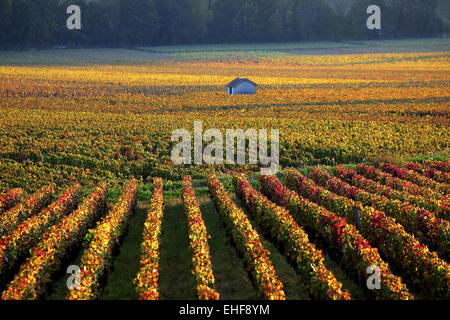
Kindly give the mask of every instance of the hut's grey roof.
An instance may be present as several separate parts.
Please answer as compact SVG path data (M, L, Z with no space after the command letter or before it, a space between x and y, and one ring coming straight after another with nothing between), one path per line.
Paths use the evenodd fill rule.
M253 82L246 78L236 78L236 79L230 82L227 86L227 87L231 87L234 88L245 82L249 83L257 87L257 84Z

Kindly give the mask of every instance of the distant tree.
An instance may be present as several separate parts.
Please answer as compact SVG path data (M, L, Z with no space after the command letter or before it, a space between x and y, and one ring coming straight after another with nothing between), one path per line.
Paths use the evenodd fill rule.
M52 44L61 45L88 45L91 38L95 36L95 34L91 28L89 28L90 24L89 14L91 11L88 4L101 3L105 3L105 0L99 1L75 0L42 0L48 4L40 9L45 13L45 19L52 33ZM69 14L67 14L67 8L71 5L76 5L80 7L81 11L81 30L68 30L66 25Z
M307 0L296 0L294 7L294 15L291 32L294 39L303 41L326 40L331 40L335 37L336 23L336 16L333 8L322 0L311 1Z
M258 5L258 0L242 0L237 13L233 20L230 22L233 24L236 31L236 35L240 42L256 42L262 40L263 34L261 19L258 15L259 8Z
M35 43L39 45L50 45L55 43L57 38L55 33L59 30L58 25L59 17L64 18L64 26L66 25L65 20L67 7L61 8L62 1L58 0L35 0L35 4L38 9L39 22L38 35ZM71 0L70 4L76 4L77 1Z
M338 3L334 9L334 20L332 24L334 29L334 40L341 40L346 37L346 29L345 25L346 17L346 11L344 6L342 3Z
M42 16L36 0L14 0L12 3L11 21L7 28L7 40L9 44L27 46L33 45L39 43L41 38L40 33L40 29L42 21Z
M292 40L290 33L292 21L293 21L294 9L295 0L276 0L276 7L275 11L273 15L273 32L274 40L283 41L288 41Z
M85 3L86 9L82 19L84 26L81 30L88 35L88 40L91 45L96 45L119 46L120 40L121 21L120 4L119 0L104 0L100 1L93 1Z
M218 0L213 4L214 20L212 28L216 40L221 38L226 42L251 42L278 41L283 34L282 30L285 16L281 13L280 0ZM291 0L281 0L285 2Z
M439 0L353 0L349 1L313 0L0 0L0 46L44 46L56 44L103 46L130 46L137 45L242 42L318 41L323 40L391 38L432 36L444 31L443 23L438 11ZM68 30L66 26L67 8L71 4L80 5L82 25L81 30ZM376 4L381 8L382 31L368 29L366 23L369 16L367 12L368 6Z
M240 10L241 0L216 0L212 4L213 19L209 26L210 30L210 41L218 43L219 42L232 42L238 40L238 30L234 22L236 16Z
M280 0L261 0L258 2L257 15L258 19L258 23L260 26L261 40L265 42L270 41L279 41L283 38L284 34L283 25L283 16L280 11L288 8L286 7L283 8Z
M437 8L439 4L438 0L393 0L388 12L388 26L390 31L394 37L412 37L429 36L441 32L443 28L442 21L437 12Z
M345 33L349 38L354 39L368 39L379 38L385 32L385 28L389 25L385 19L387 15L391 9L387 7L384 0L357 0L350 8L347 16ZM369 14L367 14L367 8L371 5L376 5L380 7L381 11L381 25L382 23L381 31L377 30L369 30L367 27L367 19L369 18Z
M6 40L7 32L6 33L8 25L9 27L12 11L12 5L11 0L0 0L0 45L4 44Z
M189 12L186 12L187 25L189 33L190 42L197 43L205 40L207 36L208 32L208 26L211 20L212 16L212 12L210 9L210 0L186 0L186 4Z
M153 44L155 37L158 33L159 25L158 14L155 8L153 0L120 0L120 40L122 44L129 45L148 45Z
M156 0L155 3L160 21L160 26L157 38L159 44L178 44L189 43L189 37L191 33L188 29L189 22L186 18L190 10L186 0Z

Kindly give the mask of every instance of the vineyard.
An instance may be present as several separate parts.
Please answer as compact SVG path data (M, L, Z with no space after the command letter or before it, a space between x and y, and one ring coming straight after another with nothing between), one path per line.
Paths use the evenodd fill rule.
M141 48L137 50L66 50L73 58L73 62L56 51L11 54L0 52L0 296L2 300L184 300L355 300L450 299L450 199L449 114L450 58L447 39L435 40L439 49L424 53L421 42L382 42L376 53L306 55L302 50L332 50L330 44L266 46L205 47ZM279 158L280 172L272 176L259 175L260 165L176 165L171 161L172 131L182 128L193 133L194 121L201 121L205 129L278 129L280 133ZM245 76L258 84L257 95L228 96L225 85L237 76ZM379 274L380 286L372 289L370 276ZM369 43L362 43L363 50L370 51ZM357 44L343 44L347 51ZM398 45L396 53L387 53Z
M205 179L193 181L190 176L184 176L181 183L181 201L176 204L175 197L159 177L149 186L152 191L149 206L143 206L138 194L139 184L136 179L129 180L116 201L107 201L108 187L103 182L83 197L79 183L70 186L57 198L53 187L45 187L28 196L19 188L0 194L3 237L0 243L2 294L3 300L54 299L89 300L110 298L115 276L129 266L120 284L135 292L128 297L121 292L114 298L151 300L180 298L205 300L243 298L236 290L249 291L247 298L276 300L293 299L325 299L334 300L365 299L449 299L450 267L448 263L450 240L448 184L437 181L408 168L419 168L439 172L438 178L449 173L449 160L444 162L427 160L422 163L403 163L402 167L387 163L378 166L360 165L354 170L340 167L327 168L313 167L306 176L294 169L288 169L276 176L258 176L254 174L208 175ZM133 231L130 224L138 224L140 219L139 249L134 252L136 261L125 267L118 261L131 258L122 246ZM70 290L64 286L66 277L63 271L71 265L79 265L80 271L79 287ZM381 275L380 288L375 290L367 288L368 269L371 265L378 267ZM169 249L167 238L175 234L167 234L177 223L185 226L174 236L187 244ZM413 186L436 197L416 203ZM174 278L172 272L183 266L187 268ZM175 281L178 288L169 288ZM230 287L229 279L236 287ZM421 181L422 185L410 181Z

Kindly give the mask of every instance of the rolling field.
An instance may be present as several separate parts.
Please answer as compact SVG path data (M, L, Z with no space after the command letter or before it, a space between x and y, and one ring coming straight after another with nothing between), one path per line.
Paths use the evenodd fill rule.
M314 299L449 299L450 273L449 205L450 41L445 39L428 40L266 45L162 47L158 48L0 52L0 290L2 299ZM276 176L259 176L258 165L173 165L171 132L182 127L193 133L194 121L203 121L203 129L280 129L280 173ZM258 84L257 96L227 96L225 85L236 77L247 77ZM81 267L80 289L69 291L66 284L70 264ZM381 274L381 289L370 290L366 284L369 266L377 266Z

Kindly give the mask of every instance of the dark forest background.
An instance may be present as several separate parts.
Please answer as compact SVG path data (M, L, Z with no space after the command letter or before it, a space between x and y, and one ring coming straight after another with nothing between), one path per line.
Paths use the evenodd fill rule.
M387 39L438 36L445 34L449 29L445 16L441 12L442 2L438 0L263 0L0 0L0 47L11 48L61 46L106 46L110 47L210 43L237 43L339 40ZM71 31L66 29L66 8L72 4L80 5L82 25L81 31ZM382 11L382 30L367 30L366 25L367 16L366 8L373 4L380 6Z

